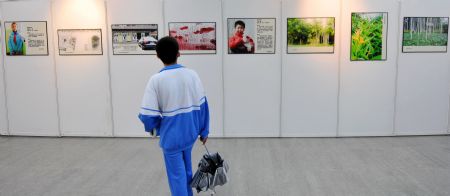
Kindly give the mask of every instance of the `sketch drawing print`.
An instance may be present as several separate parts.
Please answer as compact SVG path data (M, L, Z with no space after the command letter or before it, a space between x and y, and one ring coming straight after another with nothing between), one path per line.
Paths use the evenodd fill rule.
M58 32L58 47L60 55L103 55L102 48L102 44L101 29L60 29L56 32Z

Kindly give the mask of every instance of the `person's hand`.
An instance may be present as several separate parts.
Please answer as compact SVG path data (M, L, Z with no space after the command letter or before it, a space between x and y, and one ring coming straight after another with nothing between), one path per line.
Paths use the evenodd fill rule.
M156 137L155 130L148 131L149 135L150 133L151 138L155 138Z
M244 38L240 37L237 38L237 43L240 44L244 44L245 42Z
M203 138L201 137L200 136L200 140L204 146L206 142L208 138L208 137Z

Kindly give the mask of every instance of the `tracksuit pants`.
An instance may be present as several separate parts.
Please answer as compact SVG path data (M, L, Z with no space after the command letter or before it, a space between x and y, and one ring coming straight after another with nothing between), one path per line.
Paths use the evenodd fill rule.
M191 147L183 151L174 153L164 153L164 159L170 188L172 196L192 196L193 194L192 189L189 185L192 179L192 168L191 157L192 147Z

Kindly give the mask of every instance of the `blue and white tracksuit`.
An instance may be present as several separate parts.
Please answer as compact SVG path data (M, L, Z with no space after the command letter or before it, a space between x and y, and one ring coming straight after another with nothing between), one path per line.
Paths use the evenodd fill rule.
M202 84L199 77L195 71L186 68L177 63L173 65L166 66L158 73L152 76L146 87L141 107L139 117L143 123L146 131L151 133L155 128L156 134L160 136L160 146L163 150L167 174L172 195L179 196L192 195L192 189L188 186L192 178L191 157L191 153L192 147L199 135L203 138L208 137L209 131L209 111L207 101Z

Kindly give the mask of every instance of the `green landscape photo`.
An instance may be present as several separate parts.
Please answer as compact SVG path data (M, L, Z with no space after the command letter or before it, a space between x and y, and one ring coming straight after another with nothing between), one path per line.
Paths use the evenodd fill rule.
M379 12L381 13L351 13L351 61L386 60L386 52L387 30L387 13Z
M447 52L448 37L449 17L405 17L403 21L403 52Z
M314 18L288 18L287 23L287 29L288 53L334 53L335 33L335 19L332 17L316 17Z

